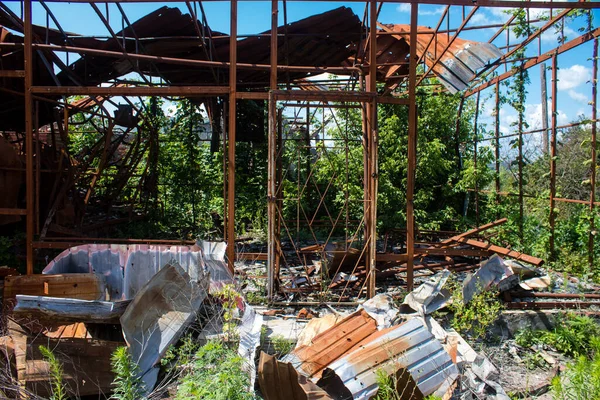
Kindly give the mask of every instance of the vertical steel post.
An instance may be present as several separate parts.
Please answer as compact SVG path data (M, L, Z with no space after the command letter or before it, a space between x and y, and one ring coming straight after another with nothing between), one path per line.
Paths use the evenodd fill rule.
M368 240L367 263L366 267L368 272L367 293L368 298L375 296L376 288L376 213L377 174L376 172L377 160L377 117L376 113L377 107L376 98L374 101L367 103L367 131L368 157L367 161L368 165L368 173L366 177L365 185L367 202L365 204L365 211L368 212L368 216L365 220L368 234L366 239ZM377 75L377 1L370 2L370 15L369 72L367 84L369 92L377 92Z
M548 154L548 147L549 143L548 138L548 106L547 91L546 68L546 64L542 63L540 66L541 92L542 116L542 126L543 130L542 140L543 154Z
M407 211L406 215L407 227L406 231L407 239L407 290L412 291L413 287L414 247L415 241L414 197L416 158L417 136L417 117L416 94L416 73L418 56L416 51L417 47L415 44L410 47L409 72L409 109L408 140L408 159L407 182L407 191L406 195L407 203ZM410 43L417 44L418 3L411 3L411 10Z
M524 238L524 201L523 178L523 112L520 112L518 122L518 188L519 210L519 237L521 244L523 244ZM521 65L520 70L521 78L521 82L523 81L522 76L524 74L523 65Z
M598 56L598 39L594 40L592 63L593 61L592 76L592 116L591 139L591 166L590 181L591 185L590 200L590 228L588 240L588 253L590 272L594 265L594 249L595 227L595 219L594 210L596 183L597 148L597 84L598 64L597 60Z
M276 201L277 193L276 179L277 151L277 118L276 99L273 91L277 89L277 48L278 42L277 33L278 11L278 0L272 0L271 37L270 45L271 49L270 60L271 65L270 72L270 90L268 108L268 185L267 189L268 225L268 278L267 295L270 300L274 294L275 284L276 256L278 237L276 237L277 211L277 205Z
M474 148L473 157L475 181L474 183L475 187L475 204L476 222L476 226L480 226L479 215L479 196L478 175L477 171L478 165L478 121L480 101L480 92L478 90L476 100L476 106L474 122L474 128L473 141Z
M555 207L556 185L556 153L557 131L557 56L555 53L552 58L552 92L551 115L551 130L550 153L550 209L549 218L550 232L549 245L550 259L552 262L555 258Z
M33 273L34 258L33 249L34 225L34 182L33 159L33 100L31 90L33 75L32 29L32 0L23 0L24 14L24 63L25 77L24 81L25 117L25 141L26 163L26 253L27 258L26 265L28 275Z
M500 202L500 136L500 116L499 118L500 110L500 87L499 82L496 82L495 89L495 179L496 201L496 205L499 206ZM497 219L500 218L499 214L500 212L498 209L497 214Z
M230 19L230 52L229 56L230 60L229 73L229 109L228 116L229 120L228 145L228 207L227 230L227 250L228 266L231 272L234 273L235 249L235 186L236 134L236 101L237 72L236 68L237 60L237 0L231 0Z

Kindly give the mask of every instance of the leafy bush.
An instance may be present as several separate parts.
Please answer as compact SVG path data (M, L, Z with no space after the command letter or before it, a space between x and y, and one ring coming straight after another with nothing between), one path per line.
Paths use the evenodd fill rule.
M294 343L291 339L287 339L280 335L275 335L272 339L273 346L278 356L281 357L291 352L294 347Z
M568 365L562 375L554 378L552 382L552 395L555 400L591 400L600 399L600 337L591 337L590 344L593 349L593 355L590 359L585 356L579 356L575 362Z
M451 325L458 332L466 334L470 334L475 338L483 338L486 334L487 329L496 321L503 307L497 296L499 292L491 289L483 290L478 293L466 304L464 304L462 286L456 281L450 281L449 286L452 293L452 300L449 307L453 314Z
M176 400L192 399L213 400L254 400L255 396L249 389L249 378L242 368L244 360L237 352L227 347L222 342L209 342L198 350L189 370L183 375L177 389Z
M556 320L555 328L551 331L526 329L519 332L514 336L517 344L523 347L530 347L535 344L545 344L554 348L565 355L577 357L583 355L587 355L591 353L593 349L592 342L600 336L600 327L595 320L590 317L570 313L566 314L561 314Z
M63 366L61 362L60 362L49 348L40 344L39 349L44 359L49 365L49 371L51 383L51 395L50 400L66 400L67 396L65 386L63 380Z
M112 355L111 359L112 369L115 375L112 385L115 387L111 399L118 400L138 400L143 398L142 382L138 376L139 372L139 367L132 359L127 347L122 346L117 348Z

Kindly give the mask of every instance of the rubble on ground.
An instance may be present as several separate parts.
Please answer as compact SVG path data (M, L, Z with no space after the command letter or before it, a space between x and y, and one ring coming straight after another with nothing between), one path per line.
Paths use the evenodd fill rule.
M59 359L76 358L77 362L66 362L67 383L82 395L111 391L110 355L115 348L126 345L137 364L147 394L157 385L160 362L171 345L175 344L193 323L200 326L197 340L230 340L231 326L213 307L214 302L232 307L227 313L234 324L235 340L251 382L267 400L288 400L291 392L297 399L370 399L377 394L382 374L392 380L402 399L422 399L430 394L446 399L509 399L508 392L526 395L545 392L565 357L547 348L523 349L511 338L527 317L516 317L518 328L509 326L512 312L580 307L592 312L600 305L597 285L540 268L544 261L503 247L488 245L473 237L504 222L500 220L417 249L415 289L408 294L405 289L407 269L403 253L382 253L378 255L378 285L381 293L366 301L357 301L364 293L365 274L360 255L337 244L302 248L303 255L321 254L321 260L307 257L305 264L283 268L279 287L281 296L269 305L250 306L237 292L228 293L224 288L236 282L225 261L225 244L201 242L196 246L142 246L96 245L79 246L61 253L40 275L20 276L0 267L3 290L3 317L8 319L6 334L0 338L0 366L12 368L17 386L48 394L48 367L37 349L42 342L60 350ZM452 294L459 289L461 303L468 304L481 292L496 291L508 311L500 317L502 339L497 346L457 333L443 316L456 299ZM262 302L266 267L256 252L253 257L236 262L237 274L249 302ZM539 365L528 366L529 351L539 353ZM529 379L542 383L531 386Z

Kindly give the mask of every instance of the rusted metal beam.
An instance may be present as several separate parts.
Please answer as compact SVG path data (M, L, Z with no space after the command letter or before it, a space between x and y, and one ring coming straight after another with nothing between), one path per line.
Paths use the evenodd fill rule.
M477 234L490 229L501 225L507 222L507 218L503 218L489 223L472 229L458 235L453 236L450 238L441 241L440 244L447 245L460 240Z
M226 250L229 270L234 273L235 249L235 181L236 141L237 101L236 97L237 87L237 12L238 8L237 0L231 0L230 5L230 29L229 80L228 135L227 182L227 202L228 206L227 211L227 248Z
M374 92L353 92L331 91L314 91L292 90L274 90L273 94L276 100L281 100L288 101L292 100L309 101L336 102L370 102L378 95Z
M38 43L33 45L35 49L50 50L56 52L65 52L96 55L106 57L113 57L121 59L128 59L166 64L183 65L199 67L207 67L228 69L231 67L230 62L226 62L203 60L197 60L149 55L130 53L72 46L65 46L41 44ZM278 70L298 72L347 73L358 72L362 70L358 67L325 67L277 65ZM270 65L262 64L236 63L238 69L257 70L270 70ZM11 46L18 47L22 45L16 43L2 43L0 46L5 47Z
M522 261L526 262L539 267L544 264L544 260L512 250L502 247L483 242L477 240L464 238L457 241L480 249L485 250Z
M25 71L23 70L0 70L0 78L24 78L25 76Z
M593 306L600 307L600 302L578 301L568 302L570 301L556 301L544 302L537 301L533 302L507 302L503 305L508 309L530 310L545 309L575 309L588 308Z
M24 16L24 62L25 78L24 82L25 104L25 125L26 179L26 208L27 212L26 217L26 269L28 275L33 274L34 258L33 247L35 214L34 205L34 198L33 145L33 102L32 93L30 89L33 83L33 55L32 42L33 38L32 21L32 0L23 0Z
M594 266L594 242L596 234L595 233L595 213L594 213L596 193L596 176L597 154L597 93L598 57L598 38L594 42L592 58L593 67L592 70L592 119L593 121L591 129L591 154L590 177L590 198L589 205L591 217L590 220L590 226L588 236L588 261L591 270Z
M545 9L589 9L600 8L600 4L596 1L584 2L558 1L534 1L504 0L477 0L476 5L483 7L520 8ZM417 4L448 5L448 0L390 0L385 3L405 3L419 5ZM156 2L164 4L164 0L107 0L106 3L152 3ZM473 0L452 0L452 5L457 6L473 6ZM96 0L46 0L46 2L87 3L93 2ZM343 2L358 2L365 3L375 2L375 0L347 0ZM307 1L311 2L323 0L287 0L290 1ZM222 0L203 0L210 2L224 1ZM342 2L342 0L334 0L334 2ZM240 0L243 1L254 1L252 0Z
M495 109L494 114L495 122L494 128L495 138L495 147L494 151L495 157L495 181L496 201L497 209L499 210L500 200L499 194L501 189L500 176L500 87L498 81L495 86ZM498 211L496 217L499 218L500 211Z
M270 93L268 105L268 171L267 194L268 228L268 241L267 245L268 255L268 260L267 265L268 271L267 294L268 298L272 299L275 289L275 282L280 277L276 276L276 261L278 245L280 238L276 236L277 230L277 183L276 179L277 167L277 101L274 94L277 89L277 68L276 70L278 51L277 29L278 21L278 0L272 0L271 5L271 26L270 59L271 64L270 77Z
M550 200L549 204L550 208L549 213L549 219L550 231L549 246L550 260L553 261L555 257L555 224L556 216L555 207L556 185L556 157L557 135L557 56L555 53L552 58L552 85L551 120L551 129L550 152Z
M411 46L410 50L409 79L409 94L408 139L408 158L406 198L407 204L406 218L407 224L406 223L407 269L407 287L408 291L412 291L413 287L413 278L415 231L414 202L415 175L416 163L417 135L417 124L416 85L416 74L418 55L416 51L416 46ZM412 3L411 8L411 28L410 43L417 43L418 9L418 3Z
M27 215L27 209L9 208L0 208L0 215Z
M554 54L562 54L576 47L600 36L600 28L598 28L593 31L586 33L577 38L526 62L523 66L524 69L528 69L534 66L544 62L552 58ZM518 73L518 69L512 69L474 88L470 89L465 93L465 97L468 97L495 84L503 81Z
M365 242L368 247L366 257L366 270L368 271L366 284L367 292L367 298L371 298L375 296L376 292L376 258L377 194L377 105L375 101L371 101L366 104L366 117L367 115L365 138L365 154L366 158L364 166L367 171L364 184L365 196L365 203L364 208L365 214ZM367 90L372 93L376 93L377 89L377 13L377 2L371 2L369 10L370 21L369 24L369 74L367 77Z
M124 87L120 86L104 87L53 86L33 86L30 92L38 94L65 95L69 96L74 95L113 96L184 96L191 95L212 96L221 96L229 94L229 88L226 86L172 86L164 87L136 86Z

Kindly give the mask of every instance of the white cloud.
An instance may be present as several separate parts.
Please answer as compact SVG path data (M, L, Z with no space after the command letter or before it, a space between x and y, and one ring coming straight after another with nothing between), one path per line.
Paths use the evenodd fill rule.
M425 5L420 7L418 14L422 16L430 16L441 15L443 12L445 7L441 6L433 8L430 6ZM401 13L411 13L411 4L407 3L403 3L397 6L396 10Z
M396 9L398 12L403 13L410 13L411 9L411 4L407 3L403 3L399 5L398 5Z
M587 96L572 89L568 91L568 94L572 99L582 103L587 103L588 101L588 96Z
M541 35L542 42L558 45L558 38L562 31L550 28ZM568 26L565 26L562 33L564 33L565 40L568 41L572 40L580 36L580 34Z
M558 70L558 79L557 86L558 90L568 90L573 89L584 83L588 82L591 78L591 69L581 65L576 64L566 68L562 68Z
M431 15L429 16L437 15L441 15L443 12L445 8L444 6L440 6L432 9L430 8L421 10L421 7L427 7L425 6L420 6L419 13L419 15Z
M483 11L478 11L469 21L469 25L472 26L483 25L487 25L492 23L490 19L488 17Z

